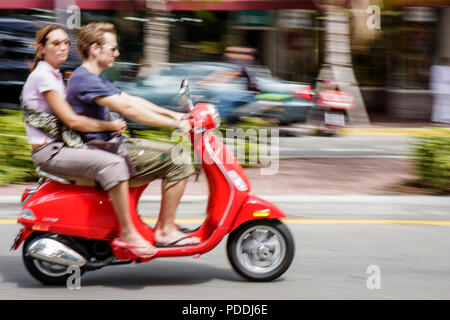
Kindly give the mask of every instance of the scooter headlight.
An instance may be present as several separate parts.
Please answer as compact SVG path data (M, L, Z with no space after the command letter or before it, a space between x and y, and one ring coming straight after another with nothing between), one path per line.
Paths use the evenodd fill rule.
M211 130L219 127L220 123L220 115L217 109L213 104L207 103L200 103L196 105L192 114L194 121L194 126L197 133L203 132L207 130Z
M33 212L29 209L23 209L21 213L19 218L22 219L29 220L33 221L36 220L36 217Z

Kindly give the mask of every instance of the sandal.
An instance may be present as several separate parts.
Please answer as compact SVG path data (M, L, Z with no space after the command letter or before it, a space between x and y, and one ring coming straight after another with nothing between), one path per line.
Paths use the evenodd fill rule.
M130 251L131 253L139 258L144 259L153 257L157 252L156 248L151 254L146 254L139 251L139 249L148 249L152 247L149 245L134 245L119 239L118 237L111 242L112 247L118 247Z
M161 243L157 242L155 242L155 247L180 247L191 246L195 246L199 244L199 243L190 244L182 245L178 245L176 244L186 239L190 238L190 236L184 236L170 243L166 244Z

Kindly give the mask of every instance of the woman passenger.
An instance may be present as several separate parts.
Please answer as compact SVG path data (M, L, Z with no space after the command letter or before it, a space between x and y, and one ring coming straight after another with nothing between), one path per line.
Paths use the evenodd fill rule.
M75 131L88 132L112 131L121 134L126 128L126 122L122 120L108 121L102 121L76 114L65 99L65 90L62 76L59 70L61 64L67 60L70 44L67 33L60 25L51 24L43 27L36 33L36 53L31 72L26 81L21 95L22 107L28 140L32 148L33 162L42 169L52 171L94 179L107 191L112 203L117 218L121 227L119 238L113 240L113 244L127 249L139 257L144 258L152 256L156 253L156 249L140 235L132 223L129 210L128 180L130 176L127 164L124 158L114 153L87 147ZM67 127L67 131L54 123L62 123Z

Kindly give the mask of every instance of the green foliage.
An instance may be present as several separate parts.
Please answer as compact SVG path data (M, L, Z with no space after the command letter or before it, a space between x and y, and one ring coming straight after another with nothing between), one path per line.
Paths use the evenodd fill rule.
M0 185L14 183L19 183L37 180L38 176L32 161L31 150L26 135L24 123L20 112L12 110L0 110ZM190 142L186 136L166 129L156 128L152 130L136 130L127 134L132 137L141 138L172 143L180 143L189 150L191 148ZM260 160L258 156L256 164L254 160L255 153L260 154L267 146L256 141L252 141L247 137L243 140L235 140L234 145L235 151L245 149L245 156L237 158L244 167L259 165ZM267 124L258 120L248 119L242 122L236 127L220 127L217 133L226 139L226 129L238 128L246 131L253 128L257 133L259 128L265 128Z
M450 136L448 136L448 129L441 128L443 129L436 129L437 136L427 137L421 137L415 148L414 153L419 179L418 184L437 193L446 194L450 192Z
M259 155L266 155L269 149L269 147L265 144L258 142L259 136L258 137L259 129L266 128L267 123L259 119L245 118L239 122L239 124L232 126L228 126L224 124L214 131L217 136L223 140L230 147L230 143L234 149L235 155L239 163L245 167L259 166L261 161ZM128 133L129 137L149 139L176 144L181 143L184 148L188 150L192 149L190 141L187 136L167 129L159 128L154 128L146 130L134 130ZM234 130L240 128L244 139L227 139L227 130ZM270 139L270 130L267 130L268 135L267 139ZM248 135L255 132L256 136L252 135ZM231 137L235 137L232 133ZM194 157L193 152L191 157ZM247 130L252 130L251 132Z
M31 150L26 136L25 129L20 111L4 110L0 114L0 184L18 183L35 180L38 176L35 170L35 167L32 161Z

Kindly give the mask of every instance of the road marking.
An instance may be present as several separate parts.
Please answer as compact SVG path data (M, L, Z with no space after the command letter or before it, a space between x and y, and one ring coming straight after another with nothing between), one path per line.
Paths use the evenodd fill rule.
M284 219L283 222L287 224L312 224L341 225L431 225L446 226L450 226L450 221L446 220L368 220L362 219L358 220L336 219Z
M446 137L450 136L450 128L437 128L439 129L429 127L413 128L390 128L376 127L374 128L340 128L338 133L345 135L368 135L391 136L409 136L413 137L424 136L446 136Z
M361 219L357 220L353 219L282 219L281 221L286 224L290 224L317 225L423 225L446 226L450 226L450 220L375 220ZM177 219L175 222L178 224L194 224L198 225L203 223L204 219ZM0 224L17 224L17 220L9 219L0 219ZM152 224L156 223L156 219L144 219L143 222L147 224Z
M0 224L17 224L17 219L0 219Z

